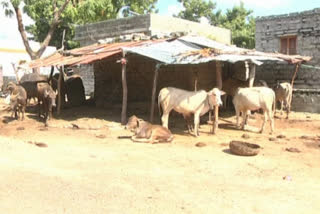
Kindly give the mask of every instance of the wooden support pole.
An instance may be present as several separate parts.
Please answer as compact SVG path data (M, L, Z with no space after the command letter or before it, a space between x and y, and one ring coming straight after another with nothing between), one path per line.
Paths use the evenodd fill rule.
M60 73L58 81L58 102L57 111L57 115L60 115L61 111L61 103L62 99L61 92L62 85L62 81L64 81L63 74L64 76L64 65L62 65L60 69L59 68ZM63 52L64 48L65 32L65 31L64 29L61 43L61 49ZM53 66L52 68L52 75L53 73ZM66 98L64 97L63 97L64 99Z
M194 87L195 93L198 89L198 71L194 71Z
M297 73L298 72L301 65L301 63L297 63L295 69L295 71L292 77L291 84L291 88L293 89L294 80L295 80Z
M57 111L57 115L60 115L61 111L61 103L62 99L61 92L62 84L64 72L64 65L62 65L60 69L59 68L60 73L58 81L58 100Z
M222 66L221 62L217 61L216 62L216 87L220 89L221 91L222 87ZM218 128L218 118L219 106L216 105L214 108L214 121L213 119L212 126L212 132L215 134ZM211 122L212 120L212 114L210 110L209 112L209 122Z
M51 81L53 76L54 70L54 66L51 66L51 70L48 80L49 83L52 87L52 82Z
M222 65L220 61L216 61L216 83L217 89L218 87L221 91L222 87Z
M256 71L256 65L252 63L250 63L249 66L249 87L253 87L255 77Z
M160 67L160 64L158 64L157 63L156 68L154 72L154 76L152 92L151 105L150 119L150 123L153 123L154 117L155 102L156 98L156 93L157 83L158 75Z
M121 120L121 124L124 125L126 124L127 120L127 100L128 92L127 88L126 71L126 67L127 61L125 57L125 55L123 52L123 57L120 61L122 65L122 80L123 96L122 105Z

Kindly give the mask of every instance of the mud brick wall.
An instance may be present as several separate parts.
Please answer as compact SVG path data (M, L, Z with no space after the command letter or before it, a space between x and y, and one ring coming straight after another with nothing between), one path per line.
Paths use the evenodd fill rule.
M150 111L154 73L156 62L150 59L136 55L131 55L127 57L128 61L126 73L127 75L128 97L128 112L136 113L149 113ZM194 90L194 82L196 77L195 72L198 72L198 90L210 90L216 85L215 70L215 63L205 63L207 64L195 65L164 66L160 68L159 72L156 95L158 95L161 88L170 86L190 90ZM95 92L96 107L111 108L115 108L121 109L122 97L121 64L115 62L121 56L116 56L110 59L102 61L94 64Z
M274 16L258 17L256 20L256 49L260 51L271 52L280 51L280 37L284 36L295 35L297 36L297 53L301 55L312 56L313 58L310 64L320 66L320 8L315 9L298 13L293 13L282 15Z

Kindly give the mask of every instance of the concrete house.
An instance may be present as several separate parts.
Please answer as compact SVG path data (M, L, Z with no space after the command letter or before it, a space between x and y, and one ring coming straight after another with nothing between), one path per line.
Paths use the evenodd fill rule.
M261 17L256 18L256 48L258 51L271 52L277 52L290 55L300 54L301 55L312 56L312 60L306 65L301 66L294 83L293 110L298 111L316 112L320 113L320 35L320 26L319 22L320 18L320 8L319 8L308 11L280 15ZM292 74L295 70L294 66L291 66L279 64L267 64L267 63L257 68L257 78L266 80L271 86L277 81L291 81Z

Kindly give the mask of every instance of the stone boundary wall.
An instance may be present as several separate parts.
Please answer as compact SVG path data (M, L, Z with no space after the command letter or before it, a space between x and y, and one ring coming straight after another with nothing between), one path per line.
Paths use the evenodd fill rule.
M142 15L118 19L113 19L95 23L78 26L75 29L75 40L80 42L81 47L92 44L97 43L101 39L111 38L125 35L138 33L142 33L148 36L166 34L164 35L169 35L173 32L185 32L205 36L220 42L227 44L231 44L231 34L230 30L223 28L213 26L206 24L202 24L178 18L171 17L167 16L162 16L155 14L149 14L145 15Z
M320 113L320 93L315 91L320 89L320 70L316 68L311 68L302 66L297 74L296 78L294 82L294 89L297 89L293 94L292 105L292 110L295 111L305 112ZM263 65L257 66L256 73L256 80L265 80L268 84L269 87L273 87L276 83L276 81L285 82L291 82L291 80L295 70L295 66L293 65L284 64L264 63ZM310 92L306 92L298 89L316 89Z
M319 66L320 64L320 7L315 9L298 13L293 13L275 16L258 17L256 20L256 49L260 51L269 52L280 52L280 37L284 36L297 35L297 53L300 55L312 56L313 58L310 64Z
M103 39L111 37L114 37L127 34L140 33L150 34L149 25L150 27L150 15L142 15L140 16L136 16L127 18L115 19L108 20L95 23L78 26L75 29L75 40L80 42L81 47L89 45L96 43L99 39Z

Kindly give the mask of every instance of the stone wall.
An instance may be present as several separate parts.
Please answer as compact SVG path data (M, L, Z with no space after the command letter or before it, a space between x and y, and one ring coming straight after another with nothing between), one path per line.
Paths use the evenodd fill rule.
M293 35L297 36L297 53L300 55L312 56L313 58L310 64L319 66L320 64L320 21L320 8L311 10L298 13L293 13L282 15L274 16L258 17L256 20L256 49L260 51L271 52L280 52L280 37Z
M75 40L80 42L80 47L96 43L100 39L104 39L128 34L141 33L150 36L157 34L169 34L172 32L182 31L209 37L223 43L227 44L231 44L231 34L230 30L222 28L181 19L172 17L161 16L156 14L149 14L145 15L135 16L131 17L118 19L113 19L105 21L89 24L78 26L75 29Z
M296 78L294 82L294 88L292 104L292 110L295 111L307 112L320 113L320 93L319 95L320 87L320 72L319 68L315 67L311 67L302 65L302 66L298 72ZM273 87L276 83L276 81L285 82L291 82L291 80L295 70L295 65L280 64L268 63L264 63L263 65L257 66L256 73L256 80L264 80L268 83L269 87Z
M142 113L149 113L151 104L151 99L155 66L156 66L156 61L136 55L127 55L128 62L127 67L128 103L128 111L135 114ZM215 72L215 63L205 63L207 64L195 65L186 65L161 67L159 71L158 81L156 94L158 95L160 88L171 86L189 90L194 90L194 84L196 77L195 72L198 72L198 90L210 90L216 85ZM115 57L94 64L95 90L95 96L96 106L107 108L117 108L121 111L122 97L121 64L115 62L121 56L115 56Z

